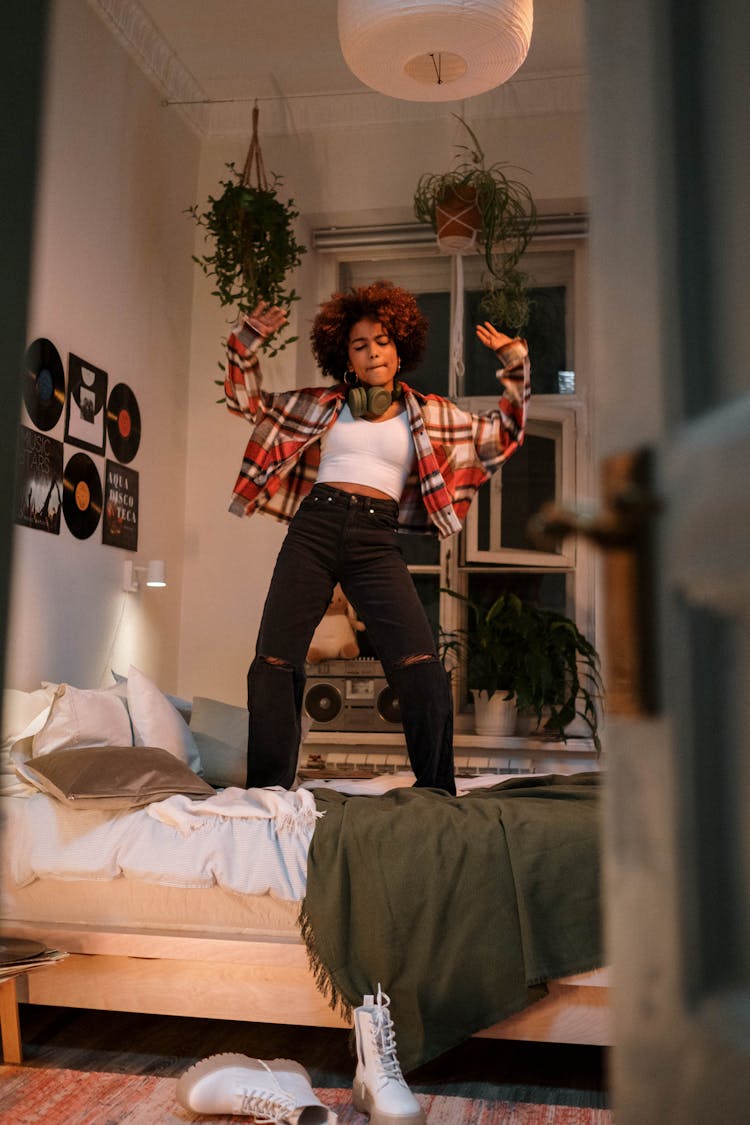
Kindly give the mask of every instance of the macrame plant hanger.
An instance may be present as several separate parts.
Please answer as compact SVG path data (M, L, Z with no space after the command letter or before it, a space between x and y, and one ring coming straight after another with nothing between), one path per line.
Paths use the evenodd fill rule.
M268 191L268 184L258 134L259 109L256 102L252 111L252 135L241 178L241 183L247 187L252 187L253 165L255 170L256 180L256 186L261 190Z

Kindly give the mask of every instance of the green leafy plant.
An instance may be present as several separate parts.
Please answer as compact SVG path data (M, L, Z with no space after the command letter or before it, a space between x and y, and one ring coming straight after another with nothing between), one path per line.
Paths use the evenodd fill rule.
M502 594L488 608L452 591L443 591L465 603L468 616L467 628L442 634L441 650L444 659L451 653L465 661L469 686L492 694L497 691L514 698L519 713L533 716L544 732L566 741L566 728L578 717L584 721L598 751L601 747L598 732L598 708L604 695L598 653L572 620L563 614L524 602L513 594Z
M478 225L477 249L483 256L487 271L482 308L487 318L519 332L528 321L530 304L525 285L525 277L517 266L533 235L536 225L536 207L530 191L523 182L508 177L503 169L511 167L498 161L487 166L484 151L473 130L459 115L454 115L469 135L470 145L457 145L458 152L452 168L440 173L425 173L419 178L414 196L414 214L418 221L428 224L440 235L441 211L452 197L466 208L475 205Z
M216 282L212 293L222 306L233 305L242 313L250 313L261 300L288 309L299 297L294 289L287 287L287 274L299 265L306 248L297 242L294 223L299 214L292 199L283 202L277 193L284 180L272 173L270 182L266 176L257 135L258 108L253 110L253 135L243 171L239 173L232 162L226 165L233 176L219 183L223 190L219 196L209 196L206 207L194 205L187 210L198 226L204 228L213 250L193 259L205 274ZM298 337L292 337L280 342L280 338L272 340L270 354L275 354Z

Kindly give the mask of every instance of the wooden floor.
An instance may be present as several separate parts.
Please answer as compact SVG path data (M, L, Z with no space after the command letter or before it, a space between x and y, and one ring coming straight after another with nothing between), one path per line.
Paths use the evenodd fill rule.
M347 1031L237 1022L20 1005L24 1065L173 1076L206 1055L228 1051L263 1058L293 1058L306 1067L316 1087L350 1087L355 1067ZM597 1047L539 1044L474 1038L407 1075L411 1088L418 1092L490 1099L607 1108L607 1050Z

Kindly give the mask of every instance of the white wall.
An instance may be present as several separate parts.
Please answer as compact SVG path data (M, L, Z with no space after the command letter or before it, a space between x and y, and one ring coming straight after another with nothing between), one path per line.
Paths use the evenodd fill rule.
M226 511L250 429L217 404L214 383L227 317L210 294L210 283L199 273L192 316L186 537L179 680L181 693L208 695L240 704L245 700L245 672L252 656L265 594L285 528L265 515L240 520ZM412 219L412 196L419 174L448 166L454 154L453 146L466 140L448 107L442 117L422 122L333 128L287 136L264 135L262 113L259 132L266 168L284 176L284 191L294 199L302 214L300 237L304 243L312 227L407 220ZM559 201L584 200L587 194L585 124L582 113L548 114L519 118L471 119L467 102L467 117L478 131L489 161L503 160L527 170L523 175L539 204L553 211ZM316 304L330 292L330 270L309 250L294 284L304 297L294 309L300 343L264 365L267 386L275 389L318 382L307 342ZM248 143L214 141L204 146L196 202L216 193L229 161L242 168Z
M59 537L16 525L5 683L30 690L42 679L64 679L83 687L110 682L109 667L124 668L132 660L168 690L176 687L182 570L190 319L194 271L191 259L193 230L183 211L194 198L201 143L174 109L162 109L159 95L88 5L80 0L59 0L53 4L29 320L29 340L45 335L54 342L66 365L69 350L108 371L110 387L121 381L130 385L139 401L142 423L141 447L131 465L139 472L140 516L138 562L159 557L167 561L169 588L127 596L121 589L122 561L134 554L101 543L101 525L90 539L76 540L62 520ZM64 413L50 436L64 440ZM91 455L103 473L105 458ZM65 461L77 449L65 445Z

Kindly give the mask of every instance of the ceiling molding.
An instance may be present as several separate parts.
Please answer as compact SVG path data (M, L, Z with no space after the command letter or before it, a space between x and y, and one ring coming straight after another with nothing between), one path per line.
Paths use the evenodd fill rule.
M164 103L176 106L196 132L204 136L208 133L210 114L205 92L171 47L137 0L88 0L91 6L110 28L139 68L157 87L164 96Z
M88 0L92 8L100 15L145 75L158 87L168 112L180 112L200 136L213 139L249 136L252 105L256 100L252 95L238 99L212 101L137 0ZM419 122L449 116L453 111L465 112L466 102L420 103L388 97L363 87L336 93L325 91L298 95L256 98L263 113L263 135L292 135L358 128L369 125ZM585 112L586 76L582 70L548 73L521 73L496 89L469 99L471 119L489 117L497 118Z

